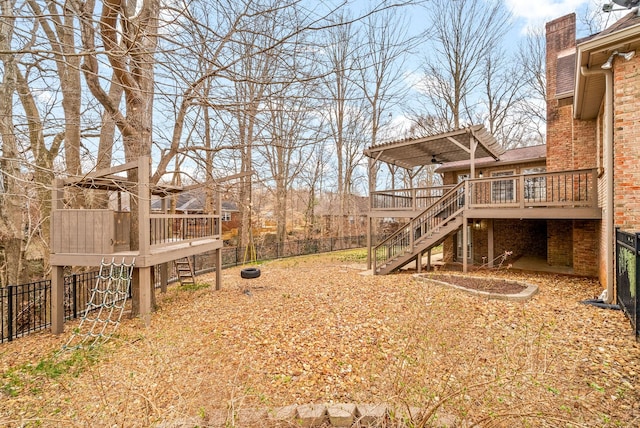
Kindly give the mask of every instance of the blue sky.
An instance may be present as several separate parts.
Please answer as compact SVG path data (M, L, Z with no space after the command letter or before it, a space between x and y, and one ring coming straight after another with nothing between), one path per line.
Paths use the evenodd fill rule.
M592 10L602 10L602 6L611 2L608 0L504 0L506 5L510 10L516 20L515 25L516 30L522 34L526 33L528 28L537 27L543 27L546 22L570 13L575 12L579 17L588 7ZM605 20L605 26L610 25L622 16L628 12L626 10L612 13L604 16ZM579 38L588 34L578 34ZM614 9L620 9L617 5Z
M575 12L585 7L589 4L590 0L505 0L506 6L510 9L517 21L516 26L522 30L532 26L539 26L548 21L572 12Z

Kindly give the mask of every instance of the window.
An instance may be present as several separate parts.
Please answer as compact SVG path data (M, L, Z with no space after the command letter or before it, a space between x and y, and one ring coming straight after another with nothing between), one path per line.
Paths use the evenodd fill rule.
M546 178L543 176L526 177L527 174L538 174L546 172L546 168L542 167L537 168L531 168L522 170L525 175L524 180L524 196L526 201L531 202L540 202L546 200Z
M221 215L221 220L225 222L231 221L231 213L229 212L222 212Z
M515 201L514 184L514 179L508 180L498 180L492 181L492 188L491 192L492 196L492 203L510 203ZM501 171L499 172L493 172L491 177L495 177L510 176L514 175L514 171Z

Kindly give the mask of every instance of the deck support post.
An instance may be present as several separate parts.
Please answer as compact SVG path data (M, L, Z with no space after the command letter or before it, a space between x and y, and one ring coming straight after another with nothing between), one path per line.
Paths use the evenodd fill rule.
M133 280L138 282L139 286L139 316L146 328L151 324L150 323L152 308L152 289L153 285L151 275L151 267L142 267L140 268L135 268L134 271Z
M51 286L52 284L51 293L51 305L52 309L51 320L51 330L53 334L60 334L64 332L64 283L63 266L52 266Z
M167 292L168 282L168 263L162 263L160 266L160 280L161 290L162 294Z
M222 250L219 248L215 250L216 263L215 288L216 292L217 291L221 290L221 283L222 273L221 275L222 267Z
M416 260L416 269L417 273L421 273L422 269L422 251L418 252Z
M462 250L463 262L463 273L468 273L468 244L469 240L468 231L468 220L465 214L463 220L462 228L463 240L462 244L463 246Z
M370 158L368 159L369 197L369 208L367 220L367 269L370 270L372 269L372 237L373 229L372 224L373 224L371 215L370 214L373 209L373 193L376 187L376 177L375 168L376 160Z
M427 252L427 259L426 270L428 273L431 269L431 263L432 251L430 247L429 250Z
M51 330L53 334L62 334L64 330L64 273L63 266L52 265L51 282ZM55 179L53 183L52 196L52 202L51 206L52 210L58 210L63 208L63 201L64 197L63 186L63 182L59 179ZM53 241L53 232L50 238L52 243L51 248L54 248Z
M487 237L488 245L488 267L493 269L494 253L494 219L487 219L487 225L488 223L487 229L488 239Z

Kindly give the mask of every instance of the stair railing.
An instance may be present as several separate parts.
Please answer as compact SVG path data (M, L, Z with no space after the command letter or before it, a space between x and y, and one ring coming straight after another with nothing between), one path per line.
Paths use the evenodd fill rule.
M438 230L440 225L444 225L457 216L464 210L467 191L467 181L463 181L451 189L440 198L429 206L423 211L400 228L396 232L374 247L372 260L374 273L378 271L378 266L382 266L400 256L414 251L416 243L431 236Z

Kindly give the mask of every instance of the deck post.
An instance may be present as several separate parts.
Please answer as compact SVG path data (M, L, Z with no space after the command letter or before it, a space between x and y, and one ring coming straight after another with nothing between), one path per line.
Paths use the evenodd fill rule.
M150 207L151 202L150 181L150 158L145 156L139 158L138 165L138 216L139 248L140 256L148 256L150 253Z
M215 249L215 262L216 266L215 283L215 287L214 287L216 291L221 290L222 286L222 248ZM216 212L218 216L216 229L214 233L220 239L222 239L222 198L220 188L216 188Z
M139 255L143 258L149 256L151 252L150 244L150 206L151 202L150 181L150 157L143 156L138 159L138 211ZM141 267L134 270L134 277L137 270L137 280L139 293L138 300L139 315L145 326L149 326L152 309L152 296L154 284L152 282L151 267Z
M221 290L221 285L222 273L221 275L222 267L222 250L219 248L215 250L216 265L215 286L215 290L217 291Z
M162 294L167 292L168 282L168 263L162 263L160 266L160 280L161 290Z
M372 269L372 238L371 236L373 231L372 224L372 218L370 214L373 209L373 194L375 190L374 175L375 161L369 157L368 161L369 191L369 209L367 219L367 269L370 270Z
M466 215L463 215L463 222L462 227L463 241L462 243L463 247L462 251L463 261L463 273L468 273L468 242L469 238L468 233L468 226L467 224L468 220Z
M468 250L468 246L469 238L467 210L466 207L463 207L463 222L462 226L463 230L463 272L466 273L468 272L468 256L469 258ZM467 180L464 186L464 200L467 205L470 202L469 181ZM472 162L472 168L473 166L473 160Z
M419 253L418 251L416 262L416 269L417 273L421 273L422 269L422 251L420 251Z
M493 219L488 219L487 222L488 226L487 229L488 239L487 237L488 243L488 267L493 269L494 251L494 223Z
M138 268L134 268L133 280L138 282L140 284L139 289L139 316L146 328L150 325L151 314L152 310L151 299L152 288L151 267L142 267Z
M64 332L64 281L63 266L52 266L51 287L51 305L52 309L51 320L52 325L51 330L53 334L60 334Z
M469 135L470 141L469 145L470 163L470 178L476 178L475 171L475 154L477 149L478 143L474 135L472 133Z
M64 331L64 273L63 266L52 265L51 281L51 330L53 334L62 334ZM53 183L52 196L52 202L51 206L52 210L63 209L63 182L59 179L55 179ZM50 238L52 243L51 248L54 248L53 241L54 229L60 225L53 224L51 228Z

